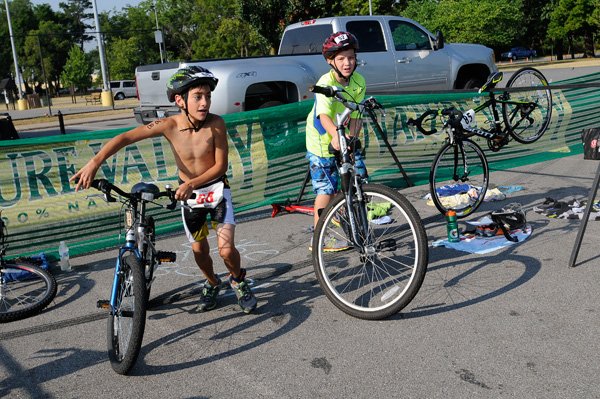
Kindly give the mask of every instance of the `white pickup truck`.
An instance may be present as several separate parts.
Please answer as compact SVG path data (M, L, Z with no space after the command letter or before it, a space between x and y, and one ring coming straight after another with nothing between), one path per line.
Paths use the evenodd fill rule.
M285 29L277 56L272 56L165 63L136 67L136 77L140 107L134 110L137 121L145 124L159 117L167 116L178 111L173 103L169 103L166 93L166 81L179 68L191 65L199 65L208 69L220 80L213 96L211 112L224 114L251 110L300 101L312 98L312 94L308 90L329 67L321 54L321 45L325 38L335 31L349 31L357 37L360 47L357 57L357 71L366 78L368 94L387 94L410 91L430 91L460 89L472 89L480 86L491 73L497 71L492 49L476 44L445 44L441 32L435 35L416 22L407 18L391 16L350 16L315 19L290 25Z

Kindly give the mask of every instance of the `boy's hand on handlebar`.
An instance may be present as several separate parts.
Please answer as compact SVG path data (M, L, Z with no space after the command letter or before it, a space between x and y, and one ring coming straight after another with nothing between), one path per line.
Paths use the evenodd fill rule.
M336 133L336 135L332 136L331 145L336 151L340 151L341 146L340 148L339 138Z
M193 192L193 188L191 184L184 182L177 189L175 193L175 199L181 201L185 201L190 198Z

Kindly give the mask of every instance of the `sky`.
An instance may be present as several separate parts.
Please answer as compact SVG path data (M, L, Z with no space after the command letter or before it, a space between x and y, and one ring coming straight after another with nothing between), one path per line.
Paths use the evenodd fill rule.
M99 13L102 12L113 11L113 9L120 11L124 7L128 5L133 6L137 6L142 0L96 0L96 6ZM67 2L67 0L31 0L31 4L50 4L54 10L59 10L59 2ZM89 10L92 12L92 9Z

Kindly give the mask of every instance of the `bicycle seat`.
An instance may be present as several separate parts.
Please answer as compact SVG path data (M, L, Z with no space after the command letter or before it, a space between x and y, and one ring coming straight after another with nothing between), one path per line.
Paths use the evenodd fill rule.
M159 188L155 185L151 183L139 182L134 185L131 190L131 194L148 193L157 194L160 192Z
M493 89L498 83L502 81L503 77L503 72L496 72L492 74L491 74L486 83L480 88L479 92L483 92L484 91Z

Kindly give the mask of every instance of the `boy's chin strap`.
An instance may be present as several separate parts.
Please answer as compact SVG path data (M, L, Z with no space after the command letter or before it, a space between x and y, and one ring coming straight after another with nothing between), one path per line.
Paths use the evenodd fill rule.
M346 83L348 83L353 74L357 67L356 63L353 70L353 71L347 78L343 76L343 75L340 70L339 70L335 64L335 62L329 64L332 69L337 73L340 78L341 79Z
M183 97L185 101L185 106L184 110L186 117L188 121L192 127L181 129L179 130L182 131L193 130L194 132L198 132L203 126L206 121L206 119L202 121L199 122L197 126L193 123L189 116L187 100L188 100L188 94L187 91Z

